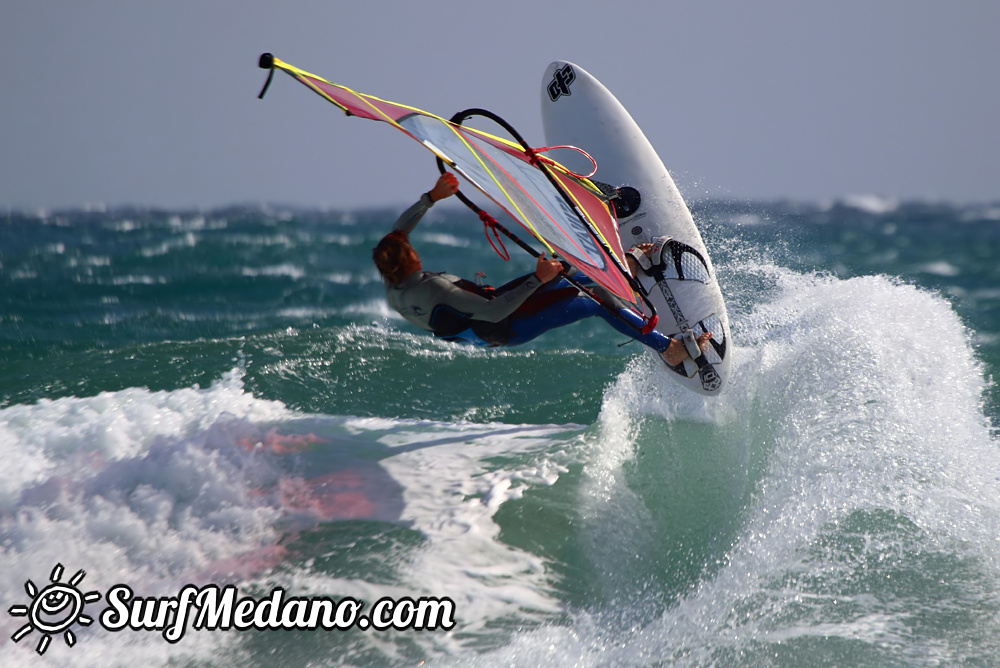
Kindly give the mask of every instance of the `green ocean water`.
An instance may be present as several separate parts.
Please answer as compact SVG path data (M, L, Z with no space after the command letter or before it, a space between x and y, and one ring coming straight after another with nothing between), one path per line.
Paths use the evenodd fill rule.
M46 583L55 564L86 572L86 591L127 583L141 596L169 596L189 582L233 583L258 594L279 586L298 595L352 596L370 604L382 596L449 596L456 602L458 623L453 631L199 632L171 645L156 633L78 626L73 647L56 635L42 660L34 651L40 633L9 641L24 620L0 614L0 662L4 665L414 665L422 661L446 665L995 665L1000 663L1000 506L999 395L992 382L1000 363L1000 207L853 199L834 203L698 203L692 207L718 270L736 344L733 381L721 397L706 399L683 390L640 348L598 321L577 323L519 349L481 350L435 341L389 312L369 251L399 211L321 212L257 207L202 212L134 210L7 213L0 246L0 604L26 604L25 579ZM500 283L532 269L529 257L500 260L469 213L437 207L414 234L426 267ZM104 602L86 606L96 619Z

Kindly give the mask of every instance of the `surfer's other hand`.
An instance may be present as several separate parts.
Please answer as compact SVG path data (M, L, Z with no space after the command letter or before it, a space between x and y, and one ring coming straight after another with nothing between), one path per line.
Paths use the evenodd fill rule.
M436 202L440 200L451 196L458 192L459 188L459 182L457 177L451 172L444 172L438 179L434 187L428 193L432 201Z
M560 261L546 258L544 253L538 256L535 273L543 283L547 283L557 277L563 270L563 266Z

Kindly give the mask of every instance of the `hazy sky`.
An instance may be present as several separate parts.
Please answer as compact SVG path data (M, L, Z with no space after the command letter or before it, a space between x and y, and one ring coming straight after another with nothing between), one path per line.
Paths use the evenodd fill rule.
M507 118L532 144L543 144L539 106L542 73L553 59L573 60L604 82L642 126L687 197L824 199L856 194L969 201L1000 200L1000 3L995 0L678 1L510 0L491 2L344 0L171 0L157 3L133 0L4 0L0 17L0 207L54 208L95 203L182 207L264 202L335 207L406 204L432 185L436 172L431 154L388 126L347 117L280 71L264 101L255 98L267 74L255 64L263 51L341 84L447 116L465 107L487 107Z

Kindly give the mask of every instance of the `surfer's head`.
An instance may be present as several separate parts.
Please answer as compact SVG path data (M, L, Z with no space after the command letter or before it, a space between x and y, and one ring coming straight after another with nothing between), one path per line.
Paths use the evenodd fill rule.
M392 285L396 285L413 273L422 269L422 265L419 255L410 243L406 233L398 231L394 231L384 236L373 250L373 260L381 275Z

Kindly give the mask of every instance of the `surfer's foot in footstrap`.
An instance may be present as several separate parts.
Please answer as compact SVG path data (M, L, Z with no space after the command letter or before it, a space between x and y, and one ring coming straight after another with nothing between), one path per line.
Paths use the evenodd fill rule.
M687 346L682 338L672 338L668 348L660 353L661 357L671 366L677 366L687 359L692 358ZM697 338L697 344L699 349L703 351L709 340L712 336L712 332L705 332Z

